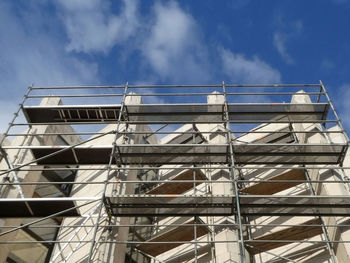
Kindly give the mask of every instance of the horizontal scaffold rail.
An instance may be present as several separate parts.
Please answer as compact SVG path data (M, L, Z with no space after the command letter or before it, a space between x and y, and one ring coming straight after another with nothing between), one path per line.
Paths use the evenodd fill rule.
M251 216L314 216L318 215L323 216L350 216L350 196L321 196L299 195L242 195L238 198L240 199L240 206L242 215Z
M221 195L208 195L204 196L188 195L179 195L171 194L169 195L129 195L107 196L105 200L106 207L110 214L116 216L153 216L160 215L171 216L169 215L178 216L198 216L209 215L213 216L226 215L233 215L236 208L235 196ZM313 216L317 215L324 216L350 216L350 196L321 196L299 195L295 196L289 195L242 195L239 197L240 203L241 214L254 217L259 216Z
M225 84L226 87L239 88L243 87L246 88L274 88L274 89L279 87L284 88L290 88L288 87L297 88L311 88L320 87L321 85L320 83L308 84L310 83L302 84L298 83L292 84L274 84ZM137 89L160 88L222 88L222 84L213 84L211 85L205 84L199 85L201 84L191 85L182 84L168 85L128 85L129 89ZM41 90L64 89L98 89L124 89L125 85L108 85L104 86L51 86L33 87L29 87L33 90Z
M110 214L114 216L226 216L233 215L234 211L234 197L227 195L211 195L207 196L191 195L184 195L169 194L165 195L130 195L108 196L105 199L105 205Z

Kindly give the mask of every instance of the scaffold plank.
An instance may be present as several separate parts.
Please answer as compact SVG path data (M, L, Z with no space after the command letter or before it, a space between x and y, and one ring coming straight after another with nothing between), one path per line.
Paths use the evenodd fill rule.
M324 196L298 195L241 195L240 200L241 214L248 216L312 216L316 215L325 216L350 216L350 196L330 196L332 195Z
M271 195L282 191L298 185L302 183L301 181L306 179L304 170L299 169L294 169L272 177L263 182L256 183L239 191L242 193L253 195ZM300 182L288 182L291 180L300 180ZM287 182L270 182L268 181L272 181L277 181L275 180L282 181L282 180Z
M190 145L185 144L167 145L158 145L142 144L140 145L118 145L118 156L112 160L113 165L117 163L130 164L163 164L204 163L225 163L227 159L227 145L212 145L208 144ZM78 146L73 148L68 146L29 146L33 154L36 159L44 157L47 155L54 154L53 156L45 158L39 161L38 164L108 164L112 150L112 145L100 146L95 145L93 146ZM57 152L64 149L67 150L57 153Z
M228 113L230 121L251 120L267 121L273 119L287 117L292 120L323 120L327 115L329 105L326 103L309 103L305 104L297 103L232 103L228 105ZM216 121L223 117L224 108L224 104L204 104L189 103L185 104L147 104L125 105L126 110L129 121ZM121 108L121 104L109 105L84 105L28 106L23 107L23 111L29 123L72 122L107 121L118 120L118 115Z
M117 121L121 107L121 105L53 105L46 105L44 106L24 106L23 111L28 123L42 123L63 122L72 123L77 122L102 121Z
M193 182L185 183L186 182L172 183L174 182L169 183L165 182L155 187L146 193L147 194L155 195L160 194L181 194L186 192L191 189L193 189L194 185L199 185L203 182ZM204 175L200 169L188 169L175 176L170 179L171 181L186 180L206 180L206 176Z
M321 223L319 219L311 219L299 225L297 225L284 229L268 234L256 238L252 241L245 241L245 243L249 252L254 255L280 247L287 245L292 243L290 242L268 242L272 240L274 241L293 240L296 242L314 237L323 233L322 230ZM256 241L263 241L266 240L266 242L253 242Z
M149 164L153 165L172 164L180 164L227 163L228 151L228 146L224 144L169 144L165 145L151 144L124 145L118 145L118 155L113 160L113 164L119 163L126 164ZM253 164L339 164L344 149L348 146L345 144L298 144L234 144L233 148L235 156L235 163L240 165ZM43 158L37 163L40 164L108 164L113 146L109 145L102 146L94 145L92 146L78 146L74 147L66 146L29 146L35 158ZM43 157L54 154L44 159Z
M346 144L306 144L290 143L282 144L278 143L258 144L241 144L237 143L232 145L235 156L235 163L244 165L249 164L339 164L344 150L348 147Z
M196 223L193 219L182 226L172 227L167 231L155 236L148 240L144 243L136 246L138 247L135 247L145 253L155 257L165 252L182 245L181 243L170 243L173 242L182 242L190 241L194 240L195 236L194 226L186 226L186 224L192 225ZM201 222L197 222L196 231L196 237L198 238L209 233L208 228ZM165 242L163 243L150 243L152 242Z

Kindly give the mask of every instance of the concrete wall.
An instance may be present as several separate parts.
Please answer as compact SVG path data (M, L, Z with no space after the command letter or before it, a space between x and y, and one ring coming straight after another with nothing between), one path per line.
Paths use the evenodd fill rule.
M104 244L96 244L93 256L93 262L110 262L123 263L127 250L126 245L113 243L113 241L124 241L129 239L129 227L116 227L111 230L102 227L108 224L122 225L134 223L133 219L128 217L117 218L113 217L108 221L103 208L102 212L105 216L97 223L97 216L100 202L84 206L78 209L84 217L72 218L64 218L62 226L81 226L76 228L61 228L58 237L60 244L56 244L51 259L55 262L86 262L91 248L91 242L84 242L91 240L94 234L94 224L100 225L96 234L96 240L112 242ZM219 263L240 262L237 238L237 230L234 216L222 217L199 217L204 223L216 225L210 228L211 233L197 239L207 244L197 244L198 262L214 262ZM312 253L304 253L314 247L306 243L294 243L253 256L249 254L247 249L247 262L265 262L274 259L278 262L285 262L284 257L292 258L298 262L330 262L328 250L318 250ZM123 195L134 194L136 184L116 184L117 180L128 181L137 180L137 170L130 170L127 174L111 172L107 178L106 166L88 166L96 170L79 171L76 177L76 182L101 182L105 180L116 183L108 185L106 195ZM320 169L307 169L312 180L322 180L339 183L311 184L317 195L349 195L350 184L346 181L350 174L341 170ZM261 216L247 219L252 224L276 224L280 226L259 226L248 229L244 228L245 239L252 239L287 228L282 224L295 225L301 224L315 217L294 217ZM198 185L196 189L196 194L207 195L219 195L234 196L232 184L220 183L231 178L229 169L216 169L202 169L202 172L210 179L219 183ZM296 139L301 143L329 143L344 142L344 138L338 134L332 134L326 135L322 133L322 128L319 124L307 123L293 123L292 128L300 133L296 134ZM288 124L263 124L255 129L264 133L246 134L238 138L230 137L234 144L257 142L264 142L273 137L268 131L274 130L284 132L289 128ZM164 253L157 257L153 262L193 262L194 244L186 244ZM227 138L224 124L196 124L196 128L203 133L207 143L218 144L227 144ZM152 131L145 125L130 125L120 124L119 131L128 130L131 134L127 137L118 135L116 139L117 144L139 144L144 142L142 136L131 132L148 132ZM71 197L103 197L104 184L76 184L71 191ZM242 169L242 175L245 179L252 180L261 179L266 180L282 172L277 169L263 170L256 166L257 169ZM167 217L159 219L151 234L158 235L169 229L163 225L174 223L178 224L187 222L190 217ZM347 243L332 246L339 263L350 262L350 247ZM327 232L331 240L350 240L350 229L343 227L334 228L328 227ZM36 137L31 142L23 141L23 137L17 138L12 145L28 144L37 145L52 145L56 139L54 136ZM311 194L309 184L301 184L278 193L282 195L302 195ZM9 155L13 163L33 160L30 151L22 151L10 150ZM70 126L47 126L37 127L36 133L53 132L69 132L73 131ZM114 140L114 135L110 134L84 144L87 145L110 145ZM27 173L21 172L17 175L24 181L38 181L41 173L32 171ZM345 224L349 223L347 219L339 217L323 217L325 224ZM215 93L208 96L208 104L224 104L224 97ZM310 103L310 98L301 91L299 95L293 96L292 103ZM158 140L154 135L148 139L154 144L160 143L165 144L169 142L177 136L173 134ZM10 250L15 250L14 246L0 246L0 262L4 262ZM142 103L141 96L128 96L125 104L137 104ZM1 193L7 197L18 197L18 190L14 188L9 188ZM178 170L168 170L160 173L162 179L168 179L176 175ZM75 144L82 140L77 136L67 136L63 138L70 144ZM27 186L22 188L26 197L33 197L34 187ZM12 240L17 238L23 238L23 232L16 233L9 235L0 240ZM23 219L5 219L4 225L19 225ZM56 98L44 99L43 104L60 104L60 100ZM39 257L44 254L40 246L30 248L36 251L33 256ZM101 132L107 132L116 129L116 124L105 126ZM193 125L184 125L176 131L189 131ZM350 155L348 152L344 162L344 166L350 166ZM324 240L324 235L319 235L309 240L320 241ZM82 242L65 245L67 240ZM317 131L317 134L308 134L303 131ZM188 191L185 195L193 195L195 190ZM292 120L300 120L299 116L292 116ZM302 258L295 254L304 252ZM213 245L210 244L210 240L218 241ZM211 136L205 132L210 132L216 136ZM28 258L28 262L34 262L32 258ZM276 255L283 256L276 260ZM3 160L0 165L5 168ZM340 128L334 127L332 131ZM85 203L81 201L77 205ZM226 225L232 223L231 227Z
M0 245L0 262L4 262L11 252L14 257L17 257L28 262L40 262L45 260L47 248L41 244L29 244L3 245ZM58 136L55 135L49 136L17 136L10 144L14 146L23 145L52 145ZM13 164L21 164L29 162L34 159L29 149L19 150L20 149L7 150L9 161ZM63 125L57 126L38 125L24 132L23 134L48 133L54 132L58 134L73 131L71 127ZM40 181L41 171L21 171L16 173L19 180L23 182L35 182ZM23 240L32 240L34 239L22 230L10 233L4 236L0 237L0 241ZM1 192L1 198L20 198L19 190L18 187L5 186ZM36 187L36 185L26 185L21 187L25 198L32 198ZM56 97L50 97L42 100L41 105L57 105L61 104L61 100ZM20 218L9 218L4 220L4 225L11 226L20 225L24 219ZM79 136L73 135L71 136L61 136L70 144L80 142ZM1 169L8 169L6 162L3 159L0 164ZM13 173L9 175L9 181L14 183L14 175ZM35 169L42 169L42 166L36 166ZM6 229L1 230L5 231Z

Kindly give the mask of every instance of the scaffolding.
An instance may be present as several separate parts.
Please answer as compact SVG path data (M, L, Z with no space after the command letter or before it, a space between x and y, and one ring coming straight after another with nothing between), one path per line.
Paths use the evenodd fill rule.
M0 143L0 262L134 262L138 263L175 262L333 262L350 262L350 239L349 224L350 206L348 137L324 86L321 82L317 84L239 85L176 85L41 87L29 87Z

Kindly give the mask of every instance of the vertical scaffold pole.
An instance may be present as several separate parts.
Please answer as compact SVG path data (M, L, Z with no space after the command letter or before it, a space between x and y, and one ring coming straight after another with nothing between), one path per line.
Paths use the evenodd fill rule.
M239 179L235 176L234 161L234 156L233 158L234 153L231 138L231 132L229 118L228 110L228 106L225 83L223 81L222 85L224 98L224 116L225 126L226 130L227 144L229 148L230 162L229 166L230 174L230 179L232 180L232 184L235 197L236 213L236 218L238 226L238 239L240 254L240 261L241 263L245 263L246 261L245 249L244 244L242 225L241 213L240 208L240 203L238 189L237 179Z
M322 216L319 215L317 216L320 221L323 234L326 240L326 243L327 249L330 255L331 261L333 263L338 263L337 259L335 255L333 247L331 245L331 241L328 232L327 227L326 229L325 224ZM317 195L315 191L311 182L310 183L311 179L309 173L307 169L305 169L305 173L308 183L312 197Z
M330 242L330 239L327 228L326 229L324 221L322 217L322 216L315 214L315 215L319 220L322 231L323 234L326 241L326 245L329 255L330 253L330 258L332 263L337 263L337 258L336 260L335 254ZM311 182L311 177L308 171L306 166L304 165L305 170L304 168L307 183L309 187L311 195L313 196L317 196L317 194ZM290 126L292 131L292 135L296 143L300 143L298 136L296 134L292 124L293 120L291 120L289 116L288 118L290 122ZM320 86L320 94L323 90L321 84ZM320 95L316 101L319 102L320 100ZM305 130L305 128L302 129ZM302 142L305 143L305 142L306 141Z
M332 101L329 96L323 83L320 80L320 85L324 95L325 95L326 99L329 104L336 119L336 121L348 145L350 143L349 138L346 133L341 121L336 111ZM343 159L344 159L347 149L345 149Z
M124 111L125 105L126 96L128 88L128 83L126 83L122 99L121 106L118 118L117 125L115 132L114 140L113 140L111 153L110 155L108 167L105 181L104 182L104 186L100 202L97 209L98 210L98 214L94 228L94 231L92 239L91 244L90 250L88 258L88 263L91 263L92 261L93 254L96 243L96 238L99 226L99 222L102 214L102 210L106 191L108 184L108 180L110 176L112 170L111 167L115 153L117 145L116 141L117 141L118 136L122 117Z

